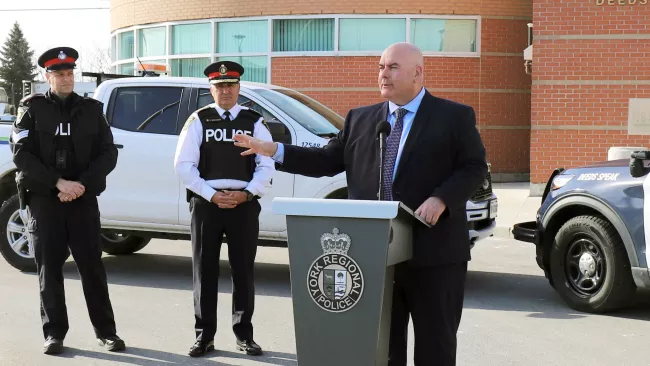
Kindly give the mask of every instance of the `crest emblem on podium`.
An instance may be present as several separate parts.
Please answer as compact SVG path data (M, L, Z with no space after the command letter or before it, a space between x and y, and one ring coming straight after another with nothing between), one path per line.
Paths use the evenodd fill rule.
M339 228L334 228L332 233L324 233L321 237L320 241L323 252L311 265L308 272L307 284L309 293L313 301L322 309L331 312L343 312L349 310L357 304L363 292L364 283L362 271L356 262L347 254L351 245L351 239L349 235L339 232Z

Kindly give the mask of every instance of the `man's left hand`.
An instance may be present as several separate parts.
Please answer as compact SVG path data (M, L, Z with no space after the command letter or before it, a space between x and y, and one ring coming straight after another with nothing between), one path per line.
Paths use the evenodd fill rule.
M61 192L58 195L59 198L61 202L70 202L79 197L73 194L68 194Z
M233 208L247 201L247 195L245 192L241 191L229 191L225 190L227 191L223 191L224 193L237 201L237 204L219 204L218 206L221 208Z
M446 205L439 198L435 197L431 197L424 201L420 206L414 213L420 216L428 223L432 225L436 224L439 218L446 209Z

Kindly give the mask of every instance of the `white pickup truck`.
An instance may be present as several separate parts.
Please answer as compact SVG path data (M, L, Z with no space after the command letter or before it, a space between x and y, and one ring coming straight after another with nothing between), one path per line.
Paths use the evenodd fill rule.
M175 77L131 77L105 81L98 86L93 97L102 102L118 148L118 160L116 168L108 177L106 190L99 198L103 235L104 253L117 255L133 253L143 248L152 238L189 239L190 227L189 205L186 200L186 190L174 172L173 161L178 136L187 117L195 110L213 102L206 79ZM305 146L321 147L343 127L344 118L314 100L293 90L272 85L242 82L239 103L258 111L265 117L275 141ZM8 141L12 126L9 122L0 126L0 160L0 251L9 264L22 271L35 271L32 251L21 218L15 180L15 169ZM277 171L267 194L261 199L260 230L260 246L286 246L286 222L284 216L275 214L270 210L273 197L332 198L347 198L345 173L333 177L313 178ZM469 237L474 242L493 235L497 213L497 197L492 193L491 177L489 172L482 187L467 204L467 216L470 226Z

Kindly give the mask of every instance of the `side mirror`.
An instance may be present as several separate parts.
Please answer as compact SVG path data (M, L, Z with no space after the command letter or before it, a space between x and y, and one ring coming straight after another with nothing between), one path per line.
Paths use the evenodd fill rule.
M645 175L649 172L649 168L645 166L644 161L650 160L650 151L636 151L631 154L629 166L631 176L636 178L641 177Z

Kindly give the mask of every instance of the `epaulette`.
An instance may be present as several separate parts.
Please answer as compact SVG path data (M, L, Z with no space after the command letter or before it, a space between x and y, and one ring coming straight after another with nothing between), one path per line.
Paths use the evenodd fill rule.
M28 106L31 102L31 101L35 99L44 98L45 96L44 94L40 93L33 93L21 99L19 103L20 106Z
M209 109L214 107L214 104L209 104L195 111L197 113L204 110Z
M84 101L91 102L98 104L103 107L103 102L100 101L91 97L85 96L83 97Z
M243 105L241 108L242 110L251 112L256 115L260 117L263 117L263 115L259 112L255 110L251 109L247 107L243 107Z

